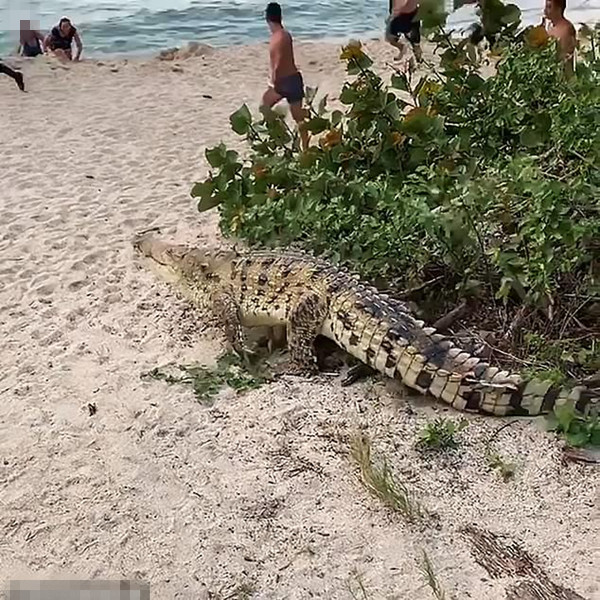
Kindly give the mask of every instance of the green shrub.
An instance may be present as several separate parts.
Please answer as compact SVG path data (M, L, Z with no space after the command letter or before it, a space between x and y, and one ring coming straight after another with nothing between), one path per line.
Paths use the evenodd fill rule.
M353 79L344 84L339 97L344 110L328 110L326 97L316 101L316 90L310 90L308 129L313 137L311 148L300 153L298 139L280 114L269 110L256 122L245 105L231 116L232 129L248 141L249 153L245 158L221 145L205 151L212 173L192 190L201 211L219 206L222 232L257 245L284 246L296 244L350 266L368 279L411 288L434 275L443 275L442 296L474 294L514 306L529 305L552 317L563 293L590 294L597 282L600 230L600 113L600 62L597 57L600 29L585 34L593 39L592 50L582 51L575 77L567 79L557 58L557 46L537 27L517 32L519 9L494 2L482 19L485 27L501 34L495 52L499 56L494 74L484 78L477 51L467 40L455 41L443 33L437 2L423 4L422 17L437 45L440 62L418 81L396 71L384 79L372 69L372 61L358 44L345 47L340 55Z

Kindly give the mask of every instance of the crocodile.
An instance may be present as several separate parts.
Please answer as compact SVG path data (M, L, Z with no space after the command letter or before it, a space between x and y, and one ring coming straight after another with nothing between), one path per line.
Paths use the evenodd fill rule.
M301 251L204 249L166 243L150 234L136 236L133 244L140 254L159 267L161 272L178 285L182 293L194 305L211 309L223 326L226 337L233 350L242 355L246 352L243 333L245 327L285 327L291 372L310 373L316 370L314 343L318 335L327 337L363 364L425 395L429 394L458 410L501 416L513 415L533 416L551 412L556 406L571 403L580 411L585 411L598 400L597 390L583 385L562 388L542 380L527 380L491 365L483 359L461 349L449 339L417 318L406 303L381 292L344 268Z

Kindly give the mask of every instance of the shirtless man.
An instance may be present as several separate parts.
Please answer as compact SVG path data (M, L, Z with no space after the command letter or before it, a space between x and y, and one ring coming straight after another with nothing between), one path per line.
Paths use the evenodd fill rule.
M390 16L387 22L386 33L386 40L399 50L398 60L402 59L404 52L404 44L399 40L402 33L410 43L412 47L416 60L420 62L422 57L422 50L420 46L420 23L417 19L417 13L419 6L418 0L389 0L389 8Z
M548 34L558 40L560 49L560 54L565 64L565 71L568 76L573 75L574 61L574 53L576 46L576 32L572 23L564 17L564 13L566 6L566 0L545 0L544 15L552 24L548 29Z
M302 149L306 150L308 146L308 133L303 126L304 120L304 111L302 107L302 103L304 96L304 85L302 76L295 64L292 38L289 32L283 28L281 6L275 2L270 2L266 9L266 20L271 32L271 37L269 46L270 56L270 84L262 99L262 106L271 108L285 97L288 102L292 116L298 125L301 138Z

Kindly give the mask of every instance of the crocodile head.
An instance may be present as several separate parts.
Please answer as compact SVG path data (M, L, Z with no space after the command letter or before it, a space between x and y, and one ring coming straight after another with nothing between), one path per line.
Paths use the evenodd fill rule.
M194 295L198 301L198 295L207 292L231 271L231 262L236 253L232 251L192 248L187 246L170 244L150 236L146 235L137 237L133 244L135 249L157 266L162 276L167 279L185 285Z

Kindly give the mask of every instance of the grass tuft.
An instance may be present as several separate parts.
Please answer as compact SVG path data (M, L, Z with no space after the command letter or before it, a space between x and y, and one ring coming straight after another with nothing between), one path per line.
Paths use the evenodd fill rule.
M466 428L469 424L466 419L462 419L457 422L451 419L439 418L434 421L426 425L420 433L419 438L416 444L417 449L424 450L439 450L451 448L457 448L459 444L459 440L456 435Z
M428 586L430 587L434 595L437 600L450 600L441 586L434 571L433 566L426 552L423 549L423 558L420 564L420 568Z
M359 467L361 481L370 493L379 499L387 506L396 512L401 513L406 520L413 522L419 520L424 515L421 508L404 485L396 480L385 459L381 465L377 465L373 462L371 454L371 443L368 437L357 433L351 440L351 455Z

